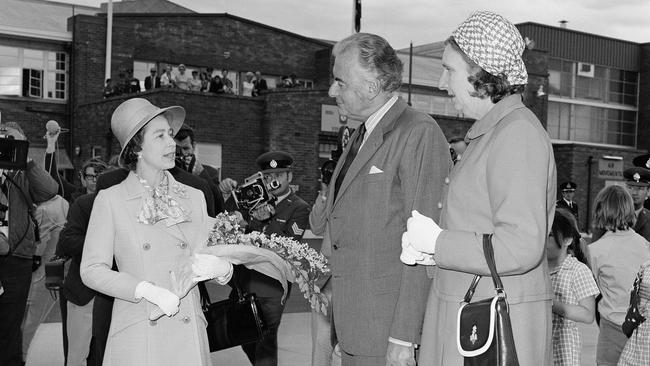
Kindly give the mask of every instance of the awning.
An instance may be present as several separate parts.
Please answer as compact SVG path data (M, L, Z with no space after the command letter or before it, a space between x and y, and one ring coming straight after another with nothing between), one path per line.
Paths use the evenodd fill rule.
M45 147L37 147L29 146L28 156L43 168L45 164ZM62 149L58 149L56 152L57 160L57 165L58 169L74 169L70 159L66 151Z

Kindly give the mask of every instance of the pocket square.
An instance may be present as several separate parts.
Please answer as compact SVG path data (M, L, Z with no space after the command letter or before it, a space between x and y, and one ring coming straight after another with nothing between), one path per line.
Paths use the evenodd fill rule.
M380 169L373 165L370 169L369 174L377 174L382 173L384 172Z

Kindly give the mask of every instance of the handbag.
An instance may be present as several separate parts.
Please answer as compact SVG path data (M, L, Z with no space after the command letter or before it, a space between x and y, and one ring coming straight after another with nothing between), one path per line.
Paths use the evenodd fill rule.
M254 343L263 339L268 331L263 318L259 302L255 294L244 292L233 276L232 283L237 293L237 297L211 303L204 283L199 283L199 290L201 297L203 312L207 322L207 332L210 349L213 352L245 344Z
M642 316L639 310L639 291L642 280L643 274L643 267L637 274L633 286L632 290L630 292L630 300L625 319L622 325L622 329L624 334L629 338L630 338L636 328L647 319L643 316Z
M483 234L483 248L487 263L495 286L496 296L476 302L471 302L472 298L481 276L476 275L471 284L458 311L457 326L458 330L457 339L457 347L460 353L464 358L464 365L469 366L481 365L486 366L515 366L519 365L512 331L506 294L496 268L491 240L492 234Z

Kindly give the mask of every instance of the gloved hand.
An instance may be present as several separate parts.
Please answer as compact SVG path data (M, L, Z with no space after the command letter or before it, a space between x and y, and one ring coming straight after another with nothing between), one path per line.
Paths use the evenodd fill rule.
M228 195L239 185L236 181L231 178L224 178L219 184L219 188L223 195Z
M435 261L432 255L420 252L414 249L408 239L407 231L402 234L402 251L400 257L400 259L404 264L411 265L419 264L424 265L435 265Z
M416 210L412 210L412 216L407 221L407 229L408 239L412 247L416 250L425 253L434 254L436 241L442 230L432 219L421 214Z
M219 283L224 283L228 281L232 275L233 267L229 261L217 256L206 254L195 253L192 259L192 263L191 267L194 275L193 281L198 282L210 279L217 278Z
M153 285L149 282L143 281L138 284L135 291L135 298L143 298L151 303L156 305L168 316L174 316L179 310L180 301L179 297L167 289Z

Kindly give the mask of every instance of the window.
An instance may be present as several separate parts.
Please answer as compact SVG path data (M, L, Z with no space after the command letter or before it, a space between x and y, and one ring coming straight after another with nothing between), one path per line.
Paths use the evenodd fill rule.
M67 99L67 84L68 58L66 52L47 51L12 47L0 46L0 95L19 96L38 98L63 100Z
M561 140L598 143L625 146L636 146L636 126L637 112L633 110L626 110L568 103L556 101L549 101L547 129L551 138Z

